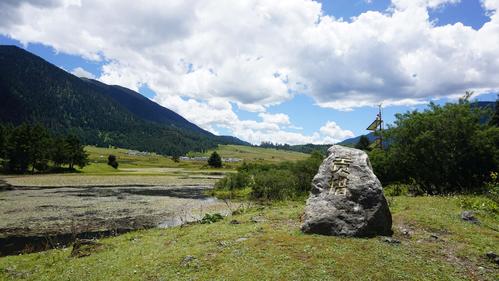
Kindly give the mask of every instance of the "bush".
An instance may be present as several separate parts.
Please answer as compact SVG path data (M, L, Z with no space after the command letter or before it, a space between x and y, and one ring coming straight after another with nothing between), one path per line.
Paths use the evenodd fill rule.
M117 161L117 160L116 156L111 154L111 155L108 156L108 162L107 164L115 169L117 169L119 165Z
M499 204L499 173L497 172L491 172L490 175L491 180L485 184L485 193L487 197Z
M261 172L255 175L254 179L255 183L251 195L251 197L255 199L272 200L283 200L292 198L297 192L297 182L296 178L291 171L287 170L275 170L269 171Z
M251 186L253 182L250 174L246 172L237 172L239 173L234 173L226 175L225 177L218 181L215 185L215 189L231 190L242 189Z
M391 184L387 186L383 188L383 189L385 196L401 196L408 195L409 193L409 186L406 184Z
M492 214L499 215L499 204L490 199L486 197L476 196L470 197L472 196L468 196L464 197L461 197L459 201L460 201L460 205L462 209L469 210L473 210L482 212L485 214Z
M215 214L205 214L205 216L201 219L200 223L203 224L210 224L223 220L223 216L222 215L218 213L213 213Z

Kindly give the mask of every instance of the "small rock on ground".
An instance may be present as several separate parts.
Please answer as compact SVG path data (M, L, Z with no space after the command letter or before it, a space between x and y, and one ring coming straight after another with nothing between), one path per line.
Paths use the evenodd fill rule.
M382 241L390 244L399 244L402 242L399 240L395 239L391 237L384 237L383 236Z
M199 262L195 256L189 255L185 257L184 258L180 265L183 267L200 267Z
M475 217L475 213L472 211L466 210L461 213L461 218L464 222L465 221L476 224L477 223L479 223L479 220Z
M496 253L492 252L488 252L487 254L486 252L486 256L489 260L497 265L499 265L499 257Z

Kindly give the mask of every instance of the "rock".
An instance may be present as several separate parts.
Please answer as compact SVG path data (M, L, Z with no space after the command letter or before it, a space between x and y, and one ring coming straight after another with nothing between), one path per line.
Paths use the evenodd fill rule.
M383 236L382 241L390 244L399 244L402 242L399 240L395 239L391 237L384 237Z
M266 221L266 219L262 216L255 216L251 217L251 222L256 223L261 223Z
M465 221L476 224L480 222L479 221L475 216L474 212L466 210L461 213L461 218L464 222Z
M401 232L405 237L410 238L412 236L412 232L410 230L406 229L401 229Z
M486 252L486 256L489 260L497 265L499 265L499 257L496 253L492 252L488 252L487 254Z
M234 219L230 221L230 224L235 224L233 225L238 224L239 224L241 223L237 220Z
M243 242L249 239L246 237L242 237L237 239L236 238L235 242Z
M327 235L365 237L370 237L378 235L389 236L393 233L391 229L392 225L392 219L387 202L384 196L381 184L373 172L367 154L361 150L335 145L328 149L328 156L321 165L312 182L312 189L305 208L304 222L301 228L304 233L311 233Z
M180 265L183 267L194 267L199 268L200 264L196 257L192 256L193 255L191 255L185 256Z

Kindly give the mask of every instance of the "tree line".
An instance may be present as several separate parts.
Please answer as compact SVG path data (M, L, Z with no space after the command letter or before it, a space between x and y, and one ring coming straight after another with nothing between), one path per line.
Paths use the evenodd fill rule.
M88 164L88 157L79 138L72 134L65 136L53 135L43 126L39 124L34 125L26 124L15 126L0 124L0 164L2 171L10 173L45 172L52 170L61 170L65 167L70 170L74 170L75 165L82 168Z
M443 194L456 193L483 192L487 182L491 182L491 174L499 170L499 100L495 103L495 107L481 108L468 101L471 94L467 93L459 102L446 104L441 106L433 103L424 111L412 111L401 114L397 114L395 124L383 132L383 139L388 141L389 145L383 150L376 148L369 152L370 161L376 174L384 186L391 184L406 184L412 193L427 194ZM366 149L366 139L361 139L356 147Z

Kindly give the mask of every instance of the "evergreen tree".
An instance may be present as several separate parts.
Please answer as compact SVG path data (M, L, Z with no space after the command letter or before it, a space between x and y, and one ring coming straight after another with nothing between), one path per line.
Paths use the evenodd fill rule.
M117 169L119 165L117 161L117 159L115 155L109 155L108 158L108 162L107 164L115 169Z
M367 136L363 135L362 135L359 140L357 144L356 143L355 148L363 150L369 150L370 141L369 140Z
M29 135L28 143L29 141L29 152L31 160L31 164L32 172L36 170L40 171L44 171L48 169L48 163L50 159L51 141L51 137L49 133L46 128L39 124L36 125L30 128Z
M22 124L12 130L6 142L5 154L7 161L7 166L8 170L12 172L23 173L27 171L30 163L32 162L30 146L29 142L30 140L30 127L26 124Z
M491 123L494 126L499 127L499 94L496 100L495 106L495 110L492 118Z
M74 169L74 166L78 166L81 168L85 167L88 163L88 156L84 150L84 146L82 145L80 141L77 137L73 135L69 135L66 139L65 141L67 146L67 161L66 163L68 164L70 169Z
M208 165L215 168L219 168L222 167L222 160L219 154L215 151L211 154L211 155L208 160Z
M53 162L56 167L59 167L64 164L68 164L69 163L68 158L69 160L69 150L68 145L65 139L61 137L55 137L53 141L52 157L51 157Z
M8 135L7 127L1 124L0 125L0 159L4 159L5 157L5 150L6 142Z

